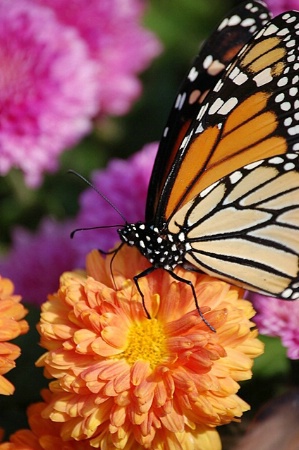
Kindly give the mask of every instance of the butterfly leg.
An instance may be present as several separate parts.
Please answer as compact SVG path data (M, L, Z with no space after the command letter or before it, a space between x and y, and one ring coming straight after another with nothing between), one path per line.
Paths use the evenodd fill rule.
M114 260L117 254L123 245L123 243L122 243L115 249L113 249L109 251L105 251L100 249L98 249L98 251L101 255L105 255L105 256L113 254L111 255L113 255L110 261L110 271L113 282L113 284L116 291L117 289L117 288L114 277L112 268Z
M143 308L145 312L148 319L151 319L151 317L146 307L144 299L144 295L140 288L138 280L148 275L154 271L155 269L156 271L156 267L152 266L150 266L142 272L137 275L133 277L134 282L139 293L141 297L142 301Z
M202 312L198 303L198 302L194 286L192 282L191 281L181 277L174 272L169 270L166 271L176 280L180 282L182 282L186 284L191 288L195 304L197 310L199 314L199 315L205 324L209 327L211 331L216 332L216 331L212 325L207 321L202 313Z
M114 258L118 252L124 244L122 242L117 248L107 251L100 249L98 249L98 251L101 255L105 255L105 256L113 254L113 258L111 259L115 259Z

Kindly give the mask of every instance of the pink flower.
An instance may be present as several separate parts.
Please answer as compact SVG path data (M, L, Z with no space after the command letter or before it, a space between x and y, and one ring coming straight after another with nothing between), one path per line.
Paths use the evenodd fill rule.
M157 143L152 143L147 145L140 151L127 160L115 159L111 161L106 169L95 171L92 177L92 184L112 202L121 212L129 223L144 219L144 214L148 184L157 148ZM112 206L102 199L99 194L89 187L82 194L80 200L80 211L77 218L75 227L79 228L84 227L90 227L116 225L122 226L123 220L117 213ZM75 245L78 250L80 257L78 263L81 268L84 264L85 256L92 249L97 248L108 251L120 239L116 231L117 227L78 232L74 237Z
M287 348L287 354L290 359L299 359L299 301L287 301L256 294L249 294L249 297L258 313L254 318L261 334L275 337L276 336L280 337L283 345Z
M141 94L141 82L136 78L136 74L146 68L150 62L161 50L161 46L153 34L143 28L140 23L144 10L144 2L137 0L91 0L87 2L83 0L33 0L34 2L52 8L60 22L75 28L87 45L91 56L98 65L98 83L103 86L101 98L101 113L112 114L122 114L127 112L132 102Z
M299 5L298 0L266 0L267 6L274 16L278 15L286 11L296 9L294 10L299 9Z
M0 261L0 272L2 275L13 279L17 291L23 296L24 300L32 304L39 305L45 301L49 293L56 291L59 283L59 278L62 272L74 268L77 257L77 253L73 246L73 242L70 238L70 231L74 228L70 223L60 224L49 219L44 219L39 228L34 234L20 227L15 228L13 234L13 246L8 256Z
M59 23L51 10L26 0L1 0L0 5L0 106L1 110L0 123L0 174L4 175L14 166L24 171L26 183L34 188L41 182L43 171L55 171L59 154L68 147L72 145L91 129L91 119L97 112L99 91L96 65L89 56L87 47L75 29Z

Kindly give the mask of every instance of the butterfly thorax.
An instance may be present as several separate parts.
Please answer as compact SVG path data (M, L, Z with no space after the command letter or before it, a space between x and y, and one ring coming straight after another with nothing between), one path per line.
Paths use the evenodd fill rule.
M169 233L166 229L166 225L161 227L160 229L153 225L140 222L133 224L126 224L124 228L118 230L121 240L128 245L137 247L141 254L146 257L153 266L157 268L163 268L167 270L173 270L178 264L182 264L187 250L186 246L184 233L174 234Z

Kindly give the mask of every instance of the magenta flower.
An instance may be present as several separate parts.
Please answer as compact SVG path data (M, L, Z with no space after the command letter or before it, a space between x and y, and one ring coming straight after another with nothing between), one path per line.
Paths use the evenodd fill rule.
M13 232L13 244L10 253L0 261L0 272L2 276L11 278L13 280L16 290L22 295L24 302L39 305L45 301L48 294L56 291L59 284L59 277L63 272L74 268L77 260L77 252L70 237L70 233L74 226L69 223L60 224L49 219L44 219L39 228L35 233L26 230L20 227L16 227Z
M83 0L31 0L37 3L50 7L55 13L58 20L67 25L75 28L87 45L91 56L98 65L98 80L100 85L104 87L102 91L100 113L117 115L126 113L134 100L141 94L141 82L136 78L136 74L146 68L150 62L160 51L161 47L157 39L139 23L144 11L144 2L137 0L91 0L87 2Z
M267 5L270 11L272 12L273 16L275 16L289 10L298 10L299 8L299 4L298 0L266 0Z
M280 337L283 345L287 348L287 354L290 359L299 359L299 300L295 301L287 301L256 294L249 294L249 298L258 314L253 318L258 327L260 333L266 335L274 337Z
M144 219L144 213L148 184L153 164L157 149L157 144L153 143L145 146L142 150L131 157L127 160L115 159L111 161L106 169L95 171L92 177L92 184L112 202L121 212L129 223ZM123 226L123 220L112 207L105 201L93 189L89 188L83 192L79 201L80 205L80 210L76 222L76 228L116 225ZM85 264L84 258L89 251L95 248L98 248L106 251L112 248L119 239L116 228L106 228L79 232L75 235L74 239L76 247L80 256L78 262L80 266Z
M24 171L26 183L34 188L41 182L43 171L55 171L59 154L68 147L72 145L91 129L91 118L97 113L98 105L99 86L96 63L90 58L86 46L75 29L59 23L51 10L28 0L1 0L0 5L0 106L1 110L0 123L0 174L4 175L14 166Z

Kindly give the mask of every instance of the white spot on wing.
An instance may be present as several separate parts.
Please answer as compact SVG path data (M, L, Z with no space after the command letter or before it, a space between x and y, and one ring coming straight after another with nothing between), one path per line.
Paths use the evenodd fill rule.
M299 133L299 125L295 125L297 126L291 127L288 129L288 134L292 136L298 135Z
M209 114L212 115L214 114L223 106L224 102L221 98L219 98L214 101L214 102L211 106L209 110Z
M279 36L284 36L289 34L289 30L288 28L284 28L280 30L277 32L278 37Z
M198 72L194 66L193 66L190 71L188 75L188 79L192 82L194 82L196 79L198 75Z
M268 36L274 34L276 34L279 29L277 26L272 23L271 23L264 32L263 34L264 36Z
M195 134L197 134L201 133L205 130L204 129L202 125L202 122L200 122L200 123L197 128L196 127Z
M225 102L223 106L219 109L218 114L226 115L238 104L238 100L236 97L232 97L227 101Z
M223 81L220 79L216 84L213 90L213 91L218 92L219 92L223 85Z
M258 87L262 86L270 82L273 78L271 74L271 68L269 67L267 68L266 68L255 76L254 75L253 79Z
M225 18L221 23L218 28L219 31L226 27L228 23L228 18Z
M250 27L248 26L254 25L255 21L253 18L246 18L248 19L244 19L241 24L241 25L245 27Z
M213 61L213 59L211 55L208 55L203 62L203 65L204 69L207 69Z
M229 77L230 79L234 79L235 77L239 75L240 71L239 67L235 66L231 72L229 73Z
M285 97L285 94L284 93L280 93L275 97L275 101L279 103L283 101Z
M296 87L292 87L289 91L290 96L296 96L298 92L298 88Z
M291 40L286 43L286 47L291 47L295 46L296 42L294 39L292 40Z
M202 120L201 119L205 113L209 105L208 102L207 104L203 106L200 110L196 119L198 120Z
M182 108L186 98L186 92L182 93L184 94L179 94L177 97L175 105L175 108L180 110Z
M286 154L286 157L289 159L297 159L298 158L298 154L291 153L287 153L289 154Z
M235 84L239 86L246 82L248 80L248 76L245 73L241 72L233 81Z
M287 171L294 170L295 168L295 164L290 162L288 164L287 162L284 166L284 170Z
M286 85L287 85L288 81L288 77L282 77L282 78L278 80L277 85L278 87L282 87Z
M291 296L293 291L291 291L293 290L289 288L287 289L282 293L282 297L285 298L289 298Z
M262 164L264 160L259 160L261 161L256 161L245 166L243 167L248 170L252 170Z
M185 137L182 142L180 148L183 148L187 146L191 138L192 132L191 132L186 136Z
M296 21L296 17L294 16L291 17L285 21L288 23L294 23L292 22Z
M242 177L242 173L241 171L237 171L233 173L229 176L229 178L232 184L234 184L238 182Z
M280 157L274 157L270 159L269 158L269 163L277 165L283 163L284 161L284 159Z
M234 15L229 18L228 23L229 26L233 26L237 25L241 22L241 18L237 15Z
M283 102L281 105L281 109L284 111L289 111L291 108L291 103L289 102Z

